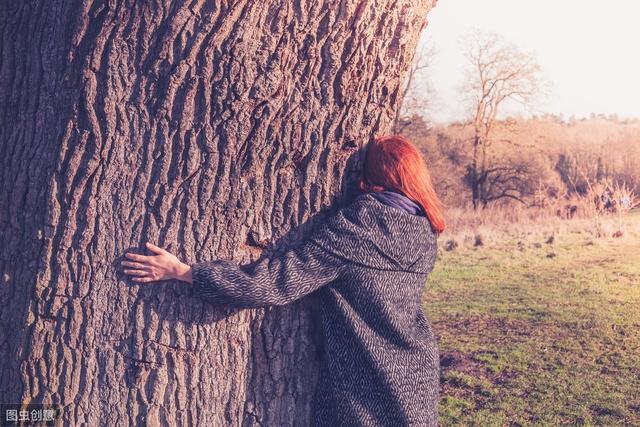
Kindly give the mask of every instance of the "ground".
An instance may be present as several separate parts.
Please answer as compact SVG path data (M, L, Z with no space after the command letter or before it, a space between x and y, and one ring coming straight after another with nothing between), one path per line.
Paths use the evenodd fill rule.
M501 426L506 425L640 425L640 233L640 213L626 217L623 237L603 236L586 226L582 231L569 228L551 238L533 233L533 237L517 236L484 246L462 245L450 251L441 249L438 261L425 289L424 308L438 338L441 355L441 385L440 422L442 426L455 425Z

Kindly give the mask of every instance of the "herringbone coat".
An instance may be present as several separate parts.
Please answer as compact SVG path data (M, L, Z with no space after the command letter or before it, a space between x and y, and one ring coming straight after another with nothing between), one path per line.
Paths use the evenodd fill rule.
M421 307L422 291L436 259L436 237L426 217L412 214L383 203L367 193L362 193L350 204L316 227L304 243L289 249L274 257L266 257L249 267L222 260L201 262L192 265L193 292L212 302L239 307L254 307L286 304L317 290L320 296L323 328L325 340L320 379L314 401L313 422L319 426L436 426L439 391L439 353L436 339Z

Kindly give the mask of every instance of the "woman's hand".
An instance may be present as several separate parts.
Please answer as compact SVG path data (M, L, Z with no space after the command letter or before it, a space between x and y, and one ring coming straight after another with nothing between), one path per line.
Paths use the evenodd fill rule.
M161 248L147 242L146 245L151 251L158 255L149 256L125 252L125 256L133 261L122 261L121 265L131 267L131 269L124 269L124 272L133 276L132 280L138 282L146 282L176 279L191 283L191 270L190 266L181 262L176 256Z

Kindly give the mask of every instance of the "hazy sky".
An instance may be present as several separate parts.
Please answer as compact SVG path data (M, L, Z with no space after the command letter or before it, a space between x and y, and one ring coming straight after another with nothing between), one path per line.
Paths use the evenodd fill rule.
M436 55L428 73L431 84L439 97L429 113L432 120L443 121L462 118L464 111L456 91L464 76L465 61L460 48L459 38L473 28L497 32L524 50L534 51L546 77L552 84L552 93L540 107L543 112L562 113L566 116L588 116L590 112L640 117L640 0L538 0L534 1L494 0L440 0L429 16L429 23L425 35L427 39L436 49Z

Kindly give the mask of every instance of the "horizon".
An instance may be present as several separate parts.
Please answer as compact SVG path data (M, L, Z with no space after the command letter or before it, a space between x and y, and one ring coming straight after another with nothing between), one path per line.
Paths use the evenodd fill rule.
M482 4L468 0L462 0L455 2L439 2L430 15L420 48L431 45L436 51L426 72L426 79L434 90L430 94L430 106L424 113L432 123L444 124L466 120L464 105L458 101L460 96L457 87L462 83L466 66L459 39L474 28L497 33L526 52L534 52L542 69L541 76L552 84L549 95L541 98L533 114L539 115L550 114L567 118L589 119L592 114L609 116L617 115L620 120L640 118L640 78L640 57L631 53L637 50L633 42L640 39L640 26L635 25L635 17L640 16L640 4L618 0L604 8L594 1L581 2L574 0L557 3L546 0L530 4L524 4L502 0L488 0ZM526 118L532 114L523 109L509 110L505 116Z
M524 122L531 121L555 121L567 125L571 125L577 123L591 121L604 121L617 124L628 125L636 125L640 124L640 116L632 117L623 117L615 114L592 113L588 116L568 116L561 113L559 114L545 112L541 113L536 113L528 115L521 115L515 114L509 115L505 115L496 119L497 124L511 120ZM431 125L438 127L444 127L458 125L463 125L471 123L472 119L468 117L458 119L444 122L440 121L436 121L431 119L427 120Z

